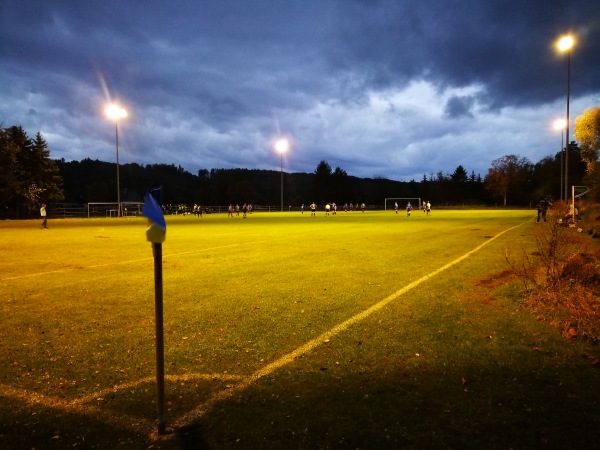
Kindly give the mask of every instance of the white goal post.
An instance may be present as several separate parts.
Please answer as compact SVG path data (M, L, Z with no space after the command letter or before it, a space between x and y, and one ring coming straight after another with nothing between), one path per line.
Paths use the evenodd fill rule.
M578 208L576 205L576 201L586 195L590 190L587 186L578 186L572 185L571 190L571 201L569 205L569 212L572 218L574 223L576 223L578 219Z
M409 201L410 201L414 209L421 209L422 203L420 198L414 197L416 198L385 198L384 203L384 210L388 210L388 201L398 202L399 209L404 209ZM392 203L390 208L393 208L393 203Z

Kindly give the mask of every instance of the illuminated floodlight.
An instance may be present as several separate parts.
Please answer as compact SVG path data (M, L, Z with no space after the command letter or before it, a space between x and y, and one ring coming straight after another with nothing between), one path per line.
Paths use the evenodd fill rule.
M275 149L281 154L282 154L288 151L289 147L289 142L287 139L283 138L278 140L277 140L275 144Z
M566 120L564 119L558 119L553 122L553 126L555 130L564 130L566 126Z
M566 35L562 37L557 41L557 47L559 51L563 52L571 50L574 45L574 38L570 35Z
M106 107L105 112L108 118L115 120L121 119L127 117L127 111L123 108L115 104L110 104Z

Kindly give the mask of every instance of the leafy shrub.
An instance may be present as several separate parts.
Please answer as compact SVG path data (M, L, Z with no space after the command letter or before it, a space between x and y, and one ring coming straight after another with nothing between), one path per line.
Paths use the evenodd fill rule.
M535 239L537 251L529 254L524 251L520 261L507 260L513 271L523 283L527 293L521 306L532 313L536 318L561 330L564 336L572 338L579 336L595 342L600 340L600 302L598 298L600 291L600 249L593 242L590 233L582 233L582 227L567 227L562 220L568 211L565 204L560 204L548 213L548 222L535 224Z

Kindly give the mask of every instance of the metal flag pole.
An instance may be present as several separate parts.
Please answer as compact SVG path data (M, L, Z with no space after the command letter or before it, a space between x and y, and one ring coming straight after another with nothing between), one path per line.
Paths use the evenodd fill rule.
M146 240L152 243L152 247L154 262L155 311L156 355L157 406L158 426L158 434L165 434L166 430L166 422L164 416L165 393L164 372L164 338L163 315L163 281L162 258L162 244L166 238L166 223L160 206L157 201L153 196L151 192L146 195L146 199L141 214L149 219L149 225L146 231Z
M166 425L164 417L164 340L163 317L163 301L162 258L162 243L152 243L154 262L155 305L156 354L156 370L157 394L158 434L165 434Z

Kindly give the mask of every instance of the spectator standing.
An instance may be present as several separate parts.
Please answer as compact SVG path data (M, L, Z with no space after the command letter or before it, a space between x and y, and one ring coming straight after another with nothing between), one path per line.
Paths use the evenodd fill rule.
M548 206L548 201L544 198L543 198L539 201L537 209L537 218L536 222L538 222L539 224L541 217L545 223L547 220L546 218Z
M41 225L42 230L43 229L47 229L47 219L46 204L44 203L42 203L40 209L40 215L43 221Z

